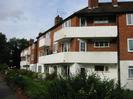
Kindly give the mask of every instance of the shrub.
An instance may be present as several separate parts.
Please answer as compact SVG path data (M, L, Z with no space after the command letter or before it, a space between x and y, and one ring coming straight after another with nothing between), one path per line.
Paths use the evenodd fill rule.
M132 99L133 97L133 91L127 90L123 90L125 89L121 88L116 84L115 84L113 80L110 80L106 79L102 80L94 74L89 76L86 76L86 74L82 75L79 75L75 77L70 77L64 78L60 76L60 78L55 76L55 74L47 75L46 74L46 79L44 80L36 78L36 73L34 74L33 72L22 70L10 70L7 74L7 81L20 88L24 90L25 94L31 98L29 99ZM36 79L33 79L34 78Z
M8 68L9 67L5 64L0 64L0 71L1 73L5 73L5 72Z

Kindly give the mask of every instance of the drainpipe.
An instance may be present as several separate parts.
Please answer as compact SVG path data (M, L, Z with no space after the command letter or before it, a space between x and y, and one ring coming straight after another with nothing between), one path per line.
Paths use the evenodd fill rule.
M119 34L120 33L119 28L119 18L118 20L119 15L115 15L118 17L116 18L117 24L117 28L118 32L117 41L118 39L117 44L118 44L117 48L118 54L117 52L118 58L118 84L120 88L121 86L121 81L120 68L120 47Z

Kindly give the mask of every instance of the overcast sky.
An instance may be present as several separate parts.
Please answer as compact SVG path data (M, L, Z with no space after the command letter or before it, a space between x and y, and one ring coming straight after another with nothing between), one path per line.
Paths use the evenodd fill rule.
M58 15L58 14L65 18L71 14L87 6L88 2L88 0L0 0L0 32L4 33L7 37L8 39L13 37L22 38L35 38L38 34L40 32L45 31L54 25L54 17ZM112 1L110 0L99 0L102 1ZM124 0L125 1L133 1L133 0ZM124 1L123 0L119 0L122 1Z

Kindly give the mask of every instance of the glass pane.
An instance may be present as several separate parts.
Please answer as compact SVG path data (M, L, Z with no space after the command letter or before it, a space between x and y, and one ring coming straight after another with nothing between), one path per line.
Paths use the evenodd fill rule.
M104 71L104 66L95 66L95 71Z
M129 78L133 78L133 69L129 69Z
M131 14L129 14L127 15L128 19L128 24L132 24L132 19Z
M132 51L133 51L133 40L129 40L129 50Z
M85 51L85 45L86 43L82 41L80 43L80 51Z

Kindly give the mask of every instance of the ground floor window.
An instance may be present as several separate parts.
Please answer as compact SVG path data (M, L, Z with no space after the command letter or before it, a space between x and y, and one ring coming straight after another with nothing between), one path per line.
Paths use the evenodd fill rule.
M41 73L42 71L42 66L38 66L38 72Z
M129 66L128 70L129 76L129 78L133 78L133 66Z
M80 68L80 74L83 75L86 73L85 68Z
M57 66L54 66L54 73L57 74Z
M95 71L108 71L109 69L109 67L108 66L104 66L96 65L95 67Z
M45 73L49 73L49 68L50 67L46 66L44 68Z
M69 76L70 71L69 66L63 66L61 71L63 76Z

